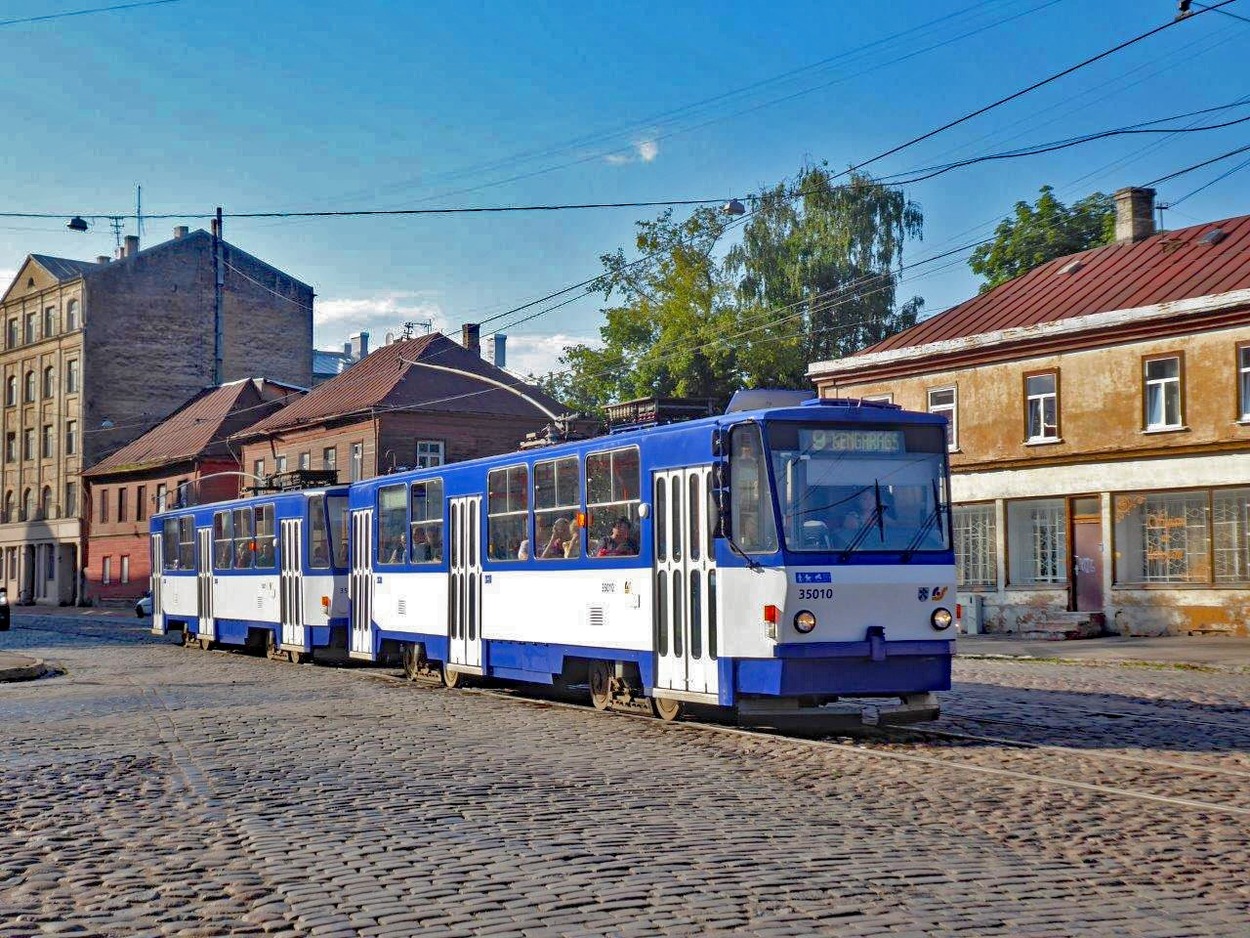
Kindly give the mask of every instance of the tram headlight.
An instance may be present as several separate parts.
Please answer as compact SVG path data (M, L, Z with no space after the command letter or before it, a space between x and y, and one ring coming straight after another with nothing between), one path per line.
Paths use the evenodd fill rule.
M811 612L807 610L800 610L795 616L793 621L794 627L800 634L807 634L813 631L816 626L817 622L816 616Z
M952 624L954 620L951 611L943 607L934 610L931 616L931 624L934 629L941 631L948 629Z

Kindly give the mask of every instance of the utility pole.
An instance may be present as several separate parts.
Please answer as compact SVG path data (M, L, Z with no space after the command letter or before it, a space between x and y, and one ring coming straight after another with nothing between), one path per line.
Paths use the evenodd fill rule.
M222 240L223 236L222 231L223 219L221 207L217 207L212 224L213 280L214 328L214 386L221 386L224 381L224 330L222 306L222 295L224 280L224 261Z

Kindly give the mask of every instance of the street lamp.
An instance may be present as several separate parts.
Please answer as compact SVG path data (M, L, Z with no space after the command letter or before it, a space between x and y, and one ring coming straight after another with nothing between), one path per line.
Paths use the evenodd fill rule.
M741 216L746 213L746 209L744 205L740 200L733 198L727 202L722 206L721 211L725 214L733 216Z
M88 229L88 223L80 216L75 216L68 222L67 227L71 230L82 232L86 232Z

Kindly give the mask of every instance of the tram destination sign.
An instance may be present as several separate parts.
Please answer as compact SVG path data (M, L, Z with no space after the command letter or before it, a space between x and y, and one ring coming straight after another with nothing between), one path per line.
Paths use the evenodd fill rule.
M800 431L799 438L800 450L810 453L825 452L844 452L886 454L899 454L905 451L903 430L805 428Z

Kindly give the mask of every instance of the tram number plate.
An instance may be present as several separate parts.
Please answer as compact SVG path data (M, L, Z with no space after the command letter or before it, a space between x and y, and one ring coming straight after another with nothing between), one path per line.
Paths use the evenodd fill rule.
M798 600L832 600L834 597L834 590L830 587L822 588L800 588L798 591Z
M800 584L827 583L832 582L830 572L795 572L795 583Z

